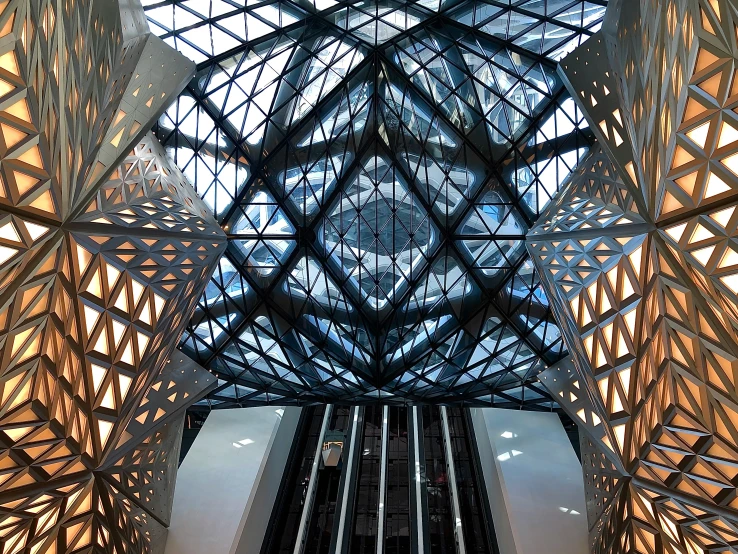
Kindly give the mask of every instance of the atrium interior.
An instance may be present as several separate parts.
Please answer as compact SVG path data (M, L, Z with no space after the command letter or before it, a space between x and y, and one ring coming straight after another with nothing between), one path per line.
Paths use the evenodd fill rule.
M6 0L0 3L0 554L721 554L738 551L738 6L730 0Z

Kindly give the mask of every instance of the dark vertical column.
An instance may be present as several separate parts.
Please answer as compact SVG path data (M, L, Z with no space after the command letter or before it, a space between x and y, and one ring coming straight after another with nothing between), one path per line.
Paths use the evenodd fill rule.
M375 554L377 546L378 518L382 453L382 406L366 406L364 414L363 437L359 452L358 474L354 506L352 527L350 544L348 550L352 554Z
M409 467L410 491L411 548L413 552L422 554L426 552L428 543L427 509L426 486L424 474L425 461L424 456L422 426L422 409L417 406L409 408L409 449L410 463Z
M330 547L336 512L339 488L345 459L343 457L336 467L326 467L320 460L315 483L315 497L307 521L307 536L303 553L308 554L328 554ZM343 406L338 406L333 409L323 442L342 442L345 448L347 434L350 422L351 408Z
M478 466L473 444L471 440L471 430L462 408L447 408L447 413L450 449L452 454L456 479L456 488L458 492L458 502L464 542L467 554L486 554L499 552L496 542L492 520L488 512L482 477Z
M377 537L376 554L384 554L385 521L386 509L386 501L388 461L389 425L389 407L385 405L382 409L382 439L381 446L380 477L378 503L378 526Z
M354 407L351 411L350 420L343 451L343 469L340 482L333 533L330 550L331 554L347 554L349 546L357 486L357 477L360 466L360 459L365 409L364 407Z
M451 444L449 428L447 407L440 407L441 425L443 433L443 442L446 465L448 473L448 480L452 514L454 523L453 525L454 537L456 548L458 554L466 554L465 540L462 525L462 517L460 508L459 493L454 459Z
M411 550L410 539L410 477L408 439L408 409L404 407L392 407L389 410L388 439L387 487L385 508L384 547L385 554L407 554Z
M292 554L297 540L300 521L306 498L315 457L326 407L321 406L303 409L303 419L296 435L296 440L291 457L286 470L284 483L274 510L268 533L262 549L262 553L273 554Z
M422 422L425 470L424 475L426 484L428 532L429 542L425 550L431 554L452 554L456 553L454 531L454 515L451 502L450 489L450 478L445 455L443 428L439 407L423 406L422 411Z

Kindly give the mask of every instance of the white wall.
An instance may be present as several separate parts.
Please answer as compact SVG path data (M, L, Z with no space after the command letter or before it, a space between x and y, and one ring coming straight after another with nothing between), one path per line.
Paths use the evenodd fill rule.
M582 468L557 414L484 408L475 408L471 411L491 509L501 554L588 554L588 530Z
M264 407L212 411L178 471L171 522L165 554L258 554L294 437L301 409L273 407Z

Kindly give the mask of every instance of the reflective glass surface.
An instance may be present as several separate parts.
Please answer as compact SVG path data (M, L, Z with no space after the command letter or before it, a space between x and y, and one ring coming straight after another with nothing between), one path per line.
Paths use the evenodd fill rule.
M166 0L145 2L151 30L198 63L197 75L159 121L155 133L229 234L230 243L183 337L181 348L219 376L219 387L202 403L218 406L320 401L382 402L430 401L542 407L552 402L536 383L538 373L565 354L560 333L525 247L525 233L588 150L594 138L556 73L556 61L598 29L605 11L605 2L542 0L503 3L492 0L383 0L350 2L338 0Z

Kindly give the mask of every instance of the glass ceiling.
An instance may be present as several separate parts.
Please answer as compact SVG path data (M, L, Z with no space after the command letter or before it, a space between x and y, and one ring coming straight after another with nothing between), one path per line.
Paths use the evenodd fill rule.
M144 2L152 31L199 64L196 77L159 121L155 133L229 234L230 243L182 340L181 348L219 376L219 388L202 402L217 406L317 401L454 402L534 407L551 405L537 381L537 373L565 355L562 338L524 244L525 234L595 139L556 74L556 61L600 28L606 2L541 0L506 3L489 0L345 1L164 0Z

